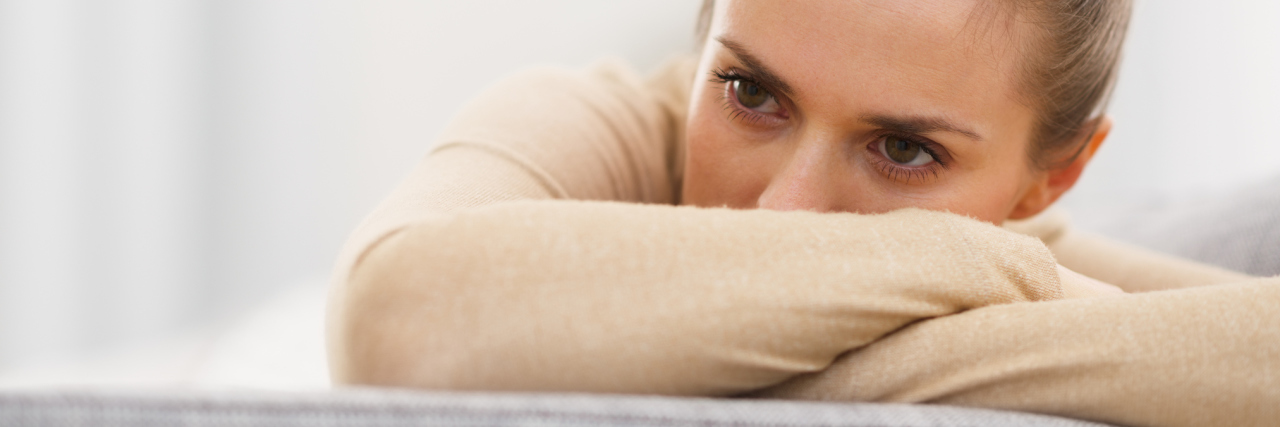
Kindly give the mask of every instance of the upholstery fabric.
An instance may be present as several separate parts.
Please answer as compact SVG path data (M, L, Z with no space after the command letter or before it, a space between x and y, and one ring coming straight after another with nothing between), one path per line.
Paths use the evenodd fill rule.
M327 393L195 392L0 392L0 425L33 427L54 426L225 426L320 427L359 426L538 426L542 425L595 426L774 426L921 427L934 426L996 427L1005 426L1050 427L1098 427L1102 424L1032 414L932 405L829 403L609 395L555 394L458 393L357 390L339 390Z
M1280 275L1280 175L1262 183L1224 194L1206 195L1179 200L1166 200L1127 207L1096 226L1094 231L1132 244L1258 276Z

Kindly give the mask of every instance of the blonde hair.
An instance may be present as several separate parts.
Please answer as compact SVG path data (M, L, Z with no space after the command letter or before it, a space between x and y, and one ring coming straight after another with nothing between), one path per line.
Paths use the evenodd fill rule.
M1023 51L1021 92L1025 101L1038 111L1029 154L1031 164L1042 170L1073 161L1085 147L1084 141L1096 130L1096 119L1104 114L1116 81L1123 43L1132 13L1132 0L1006 0L1002 5L1012 13L1011 17L1030 16L1039 18L1034 23L1041 31L1033 44ZM695 31L700 46L705 45L714 9L714 0L704 0Z

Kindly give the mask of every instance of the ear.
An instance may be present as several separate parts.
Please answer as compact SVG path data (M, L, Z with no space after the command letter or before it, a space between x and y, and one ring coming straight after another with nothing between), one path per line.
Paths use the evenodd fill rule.
M1095 123L1085 129L1092 127L1095 131L1084 137L1088 140L1079 154L1071 162L1040 173L1040 174L1017 203L1009 215L1009 219L1023 219L1036 215L1048 207L1059 198L1068 190L1074 186L1086 166L1110 133L1113 123L1111 116L1105 115L1095 119Z

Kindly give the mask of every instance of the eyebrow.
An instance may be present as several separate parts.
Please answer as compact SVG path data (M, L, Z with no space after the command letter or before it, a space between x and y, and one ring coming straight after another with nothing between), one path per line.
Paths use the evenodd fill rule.
M903 133L922 134L934 132L947 132L956 133L977 141L985 140L978 133L960 126L940 117L916 116L897 116L873 114L863 116L861 121L883 128ZM788 84L741 44L724 36L720 36L715 39L732 53L743 65L756 81L787 96L792 96L793 92Z
M883 128L903 133L922 134L934 132L947 132L956 133L977 141L983 141L982 137L974 131L961 127L940 117L915 116L899 117L884 115L865 115L860 119L864 122Z
M743 65L751 75L751 77L767 87L778 91L787 96L792 96L793 93L789 84L766 66L756 56L752 54L741 44L722 36L715 39L729 50Z

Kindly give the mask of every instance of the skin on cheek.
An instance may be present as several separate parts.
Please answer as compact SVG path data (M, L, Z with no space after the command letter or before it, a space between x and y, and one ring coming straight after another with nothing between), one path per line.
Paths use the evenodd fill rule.
M687 127L686 167L682 195L682 203L705 207L721 207L748 208L734 201L760 194L767 185L770 173L752 161L754 157L731 141L735 138L725 136L735 133L723 126L718 107L692 109Z

